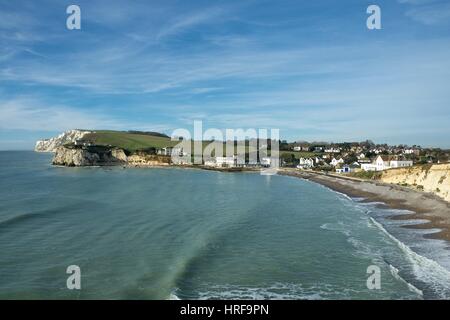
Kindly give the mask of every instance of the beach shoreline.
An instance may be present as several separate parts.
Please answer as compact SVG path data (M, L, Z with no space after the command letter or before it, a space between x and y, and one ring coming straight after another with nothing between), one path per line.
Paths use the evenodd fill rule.
M419 229L438 229L441 231L424 235L425 238L444 240L450 242L450 203L435 195L429 193L417 191L410 188L374 181L350 178L316 172L306 171L302 171L291 169L281 169L277 174L309 180L327 187L333 190L355 198L363 198L365 202L378 202L383 204L388 208L412 211L412 214L393 215L389 217L390 219L403 220L427 220L428 222L414 224L403 226L404 228Z

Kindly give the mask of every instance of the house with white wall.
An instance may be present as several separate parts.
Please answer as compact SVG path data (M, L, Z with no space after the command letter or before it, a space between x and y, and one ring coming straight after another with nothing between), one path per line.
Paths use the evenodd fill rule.
M344 162L345 161L341 158L338 159L334 158L333 158L330 163L331 165L335 167L339 164L343 164Z
M341 151L341 149L332 147L328 148L323 151L326 153L340 153Z
M390 167L392 168L396 168L409 167L413 166L413 161L409 160L392 160L390 163Z
M308 169L314 167L314 159L310 158L300 158L299 161L299 165L296 167L299 168Z
M260 163L262 167L270 167L271 165L271 158L269 157L263 157L262 159L261 157Z
M158 149L157 152L158 155L173 156L171 155L179 156L183 156L188 154L183 151L183 148L175 147L163 147L165 148Z
M413 166L413 161L409 160L399 160L398 156L384 155L379 155L373 163L363 164L361 165L361 169L365 170L366 171L381 171L393 168L408 167Z

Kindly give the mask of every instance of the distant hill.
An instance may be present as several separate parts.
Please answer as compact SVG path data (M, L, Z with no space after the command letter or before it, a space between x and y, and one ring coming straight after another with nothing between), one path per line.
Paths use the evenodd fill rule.
M35 150L41 152L55 152L58 146L73 144L84 142L100 146L107 146L116 147L124 150L130 154L140 150L158 149L166 147L172 147L177 145L180 141L172 141L170 137L164 134L156 132L136 131L90 130L85 130L75 129L64 132L57 137L37 141ZM223 154L226 154L226 144L221 141L202 141L203 148L209 145L215 144L217 149L223 147ZM248 145L248 140L245 147L246 153L252 151L256 151L253 146ZM234 152L237 152L236 143L234 145ZM192 143L190 153L194 152Z
M86 134L82 139L98 145L109 145L121 148L133 152L137 150L151 148L149 147L160 148L174 146L179 142L171 140L169 136L160 133L154 132L130 131L97 130L97 131Z

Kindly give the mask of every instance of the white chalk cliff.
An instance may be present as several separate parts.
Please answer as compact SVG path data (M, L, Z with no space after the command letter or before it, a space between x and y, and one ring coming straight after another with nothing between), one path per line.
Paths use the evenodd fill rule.
M52 162L54 165L71 166L107 166L118 165L127 163L127 157L122 149L114 148L110 149L106 148L92 147L93 148L69 148L62 146L56 149Z
M91 133L91 131L74 130L70 130L65 132L54 138L46 139L37 141L35 147L35 151L40 152L55 152L57 148L65 144L69 143L73 143L77 140L81 139L87 134Z

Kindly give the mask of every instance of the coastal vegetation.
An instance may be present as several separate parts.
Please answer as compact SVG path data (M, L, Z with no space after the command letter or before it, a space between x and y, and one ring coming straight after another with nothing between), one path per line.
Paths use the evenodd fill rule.
M371 180L377 180L381 178L382 174L382 172L376 171L359 171L357 172L353 172L348 174L348 176L356 178Z
M87 142L97 145L104 145L117 147L125 150L130 153L139 150L143 150L151 148L159 148L175 146L178 142L176 141L172 141L168 136L152 132L121 131L101 130L96 131L85 135L83 139Z

